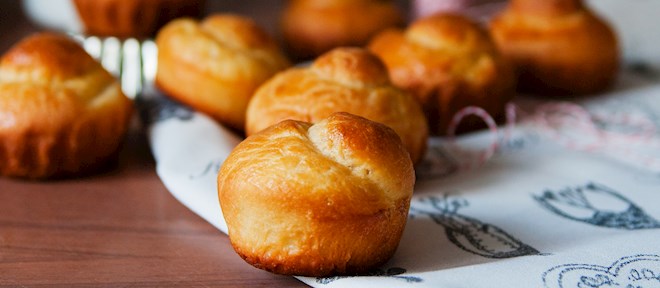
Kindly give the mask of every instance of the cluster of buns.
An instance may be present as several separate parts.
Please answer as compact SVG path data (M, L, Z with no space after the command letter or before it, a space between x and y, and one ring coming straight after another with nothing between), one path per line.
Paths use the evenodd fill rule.
M505 104L514 97L516 85L535 92L557 91L580 94L598 91L611 83L618 68L618 50L615 35L578 0L512 0L506 10L491 22L489 31L462 15L437 14L417 20L405 29L383 29L401 24L403 19L393 1L365 0L291 0L282 17L283 36L296 57L317 57L310 65L289 68L290 63L273 39L249 18L221 13L199 21L187 17L173 20L159 30L156 40L159 49L156 85L168 95L249 136L228 156L218 174L218 194L232 244L239 255L256 267L283 274L321 276L365 273L388 260L394 254L404 229L415 182L414 165L424 157L428 134L445 134L455 113L467 106L479 106L496 118L503 118ZM34 178L75 175L102 165L115 154L128 127L132 106L115 79L68 37L44 33L23 40L0 60L0 174ZM91 34L138 37L149 35L166 20L183 15L195 14L203 1L162 0L158 1L74 0ZM465 119L463 129L474 129L480 124L478 119ZM337 46L366 45L366 49Z
M0 175L34 178L73 176L91 172L103 166L118 150L128 127L133 108L131 102L122 93L119 83L75 42L66 36L46 33L29 37L20 42L4 55L0 61L0 141Z
M74 5L83 25L84 32L89 35L104 36L113 36L125 38L130 37L142 38L152 36L161 27L172 20L181 17L191 17L198 16L202 11L205 0L133 0L129 1L121 0L73 0Z
M237 146L225 161L218 175L218 188L221 207L228 226L231 243L240 256L256 267L281 274L313 276L350 275L368 272L387 261L396 250L405 225L415 180L413 165L397 134L385 125L346 113L336 113L315 124L291 120L281 122L249 137Z
M406 30L394 28L362 34L358 22L335 21L342 29L321 31L325 18L313 13L302 16L302 11L330 11L348 3L344 1L292 1L284 14L283 26L286 39L299 56L319 56L310 65L291 68L277 73L257 87L247 107L245 129L248 138L231 153L218 173L218 192L232 244L239 255L254 266L277 273L313 276L361 273L380 265L392 255L400 239L414 183L413 165L423 157L428 133L443 135L450 126L454 115L466 106L478 106L497 119L504 118L505 104L514 98L518 82L520 87L533 86L543 93L553 89L575 93L588 93L606 87L613 79L618 64L616 40L610 30L577 0L530 1L513 0L506 11L492 22L489 30L467 17L453 14L435 14L415 21ZM349 42L337 41L336 35L362 35L373 34L366 48L335 48ZM465 118L458 131L479 128L481 119ZM369 15L350 14L354 21L370 21ZM598 63L604 67L604 74L593 73ZM374 1L357 1L350 5L372 5ZM553 53L564 48L573 53ZM377 5L392 5L387 0ZM554 81L561 77L572 81Z
M511 0L507 8L490 23L490 30L503 54L513 62L519 75L519 87L521 91L541 94L578 95L599 92L609 87L614 81L618 72L620 53L616 36L610 27L583 4L582 0Z
M272 39L249 19L234 15L212 15L200 22L190 19L172 20L155 37L159 49L156 85L168 95L239 131L244 130L249 137L238 146L224 163L218 177L218 191L232 245L245 260L257 267L278 273L312 276L322 276L365 272L389 260L398 245L405 224L415 178L412 162L423 158L428 134L426 120L419 104L412 95L394 86L382 61L366 50L358 48L339 48L326 53L309 66L288 68L289 64Z

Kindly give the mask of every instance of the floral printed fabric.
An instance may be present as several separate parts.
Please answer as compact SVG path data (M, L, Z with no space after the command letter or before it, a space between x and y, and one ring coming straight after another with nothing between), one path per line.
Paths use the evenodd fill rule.
M426 159L417 169L418 179L407 226L396 255L381 268L366 275L347 277L312 278L300 277L301 282L317 287L660 287L660 188L660 173L650 164L659 151L649 151L638 158L626 158L620 143L601 150L570 149L536 126L523 123L497 138L485 132L458 137L452 146L443 139L431 139ZM153 118L149 134L159 176L170 192L183 204L222 231L227 232L216 194L216 173L226 156L241 139L202 115L168 102L162 105L148 105ZM660 128L660 82L650 75L624 74L617 88L611 92L578 104L591 113L618 115L642 115ZM451 147L458 146L468 151L477 151L489 145L493 139L498 139L498 150L487 162L471 170L458 169L466 158L456 157ZM594 122L597 128L626 135L636 132L639 127L610 121ZM648 139L655 142L659 136L656 130ZM153 111L161 106L166 112ZM567 125L561 129L578 128Z
M589 0L589 4L614 24L621 36L626 70L613 90L571 103L551 103L553 107L541 109L550 99L518 97L518 120L511 130L501 127L499 135L482 132L451 139L430 138L426 159L417 166L417 182L406 229L396 254L388 263L366 275L322 278L298 277L302 282L315 287L660 287L660 169L660 56L660 39L652 20L659 4L652 1L628 2L617 0ZM139 104L148 123L152 150L157 162L157 173L170 192L183 204L223 232L227 232L216 194L216 174L223 161L241 138L202 115L172 102L156 98ZM484 149L492 146L495 138L497 150L486 162L475 161Z

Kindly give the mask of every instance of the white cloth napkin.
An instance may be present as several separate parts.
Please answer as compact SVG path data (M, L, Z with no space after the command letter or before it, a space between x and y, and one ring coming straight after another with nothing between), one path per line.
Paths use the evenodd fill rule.
M570 139L594 136L579 125L546 125L548 121L537 121L538 111L526 110L529 114L510 131L495 136L486 131L456 138L455 145L448 145L447 139L430 139L430 148L423 163L417 166L418 177L407 225L397 252L391 260L373 274L357 277L297 278L314 287L660 287L660 168L655 166L660 156L660 149L655 149L660 137L657 131L634 143L633 151L628 151L617 137L593 139L609 141L593 149L568 145ZM241 138L202 115L161 97L144 101L151 145L157 164L157 173L169 191L184 205L225 233L227 229L217 197L216 174L223 161ZM592 122L598 130L625 136L637 133L636 116L642 115L646 122L660 127L660 82L625 74L614 91L583 100L580 104L593 115L607 115ZM457 157L455 147L461 147L462 153L476 154L492 143L497 138L498 151L483 164L470 170L460 170L471 157ZM523 101L520 106L537 109L541 100ZM617 121L627 115L632 121Z

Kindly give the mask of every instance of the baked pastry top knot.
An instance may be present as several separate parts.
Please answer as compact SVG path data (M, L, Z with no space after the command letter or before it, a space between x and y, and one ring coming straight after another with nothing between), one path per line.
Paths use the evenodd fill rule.
M27 38L17 46L4 55L0 63L0 80L3 85L13 84L61 90L76 96L82 100L89 101L102 94L103 91L112 87L116 88L118 83L103 67L92 58L76 43L64 36L55 34L41 34Z
M252 21L244 17L228 14L211 15L201 22L191 19L178 19L168 24L163 30L159 32L158 43L165 56L174 57L169 53L176 53L182 59L178 60L188 65L193 65L203 72L211 73L224 78L240 79L253 74L261 74L261 66L267 70L277 70L288 65L288 61L279 53L279 49L270 36Z
M335 112L345 112L361 116L373 121L382 123L395 130L410 153L414 163L419 161L425 152L428 130L422 110L412 95L394 86L389 79L387 72L382 62L370 52L360 48L336 48L319 57L311 66L292 68L279 73L260 86L249 103L246 119L246 133L250 135L286 119L290 119L315 123Z
M454 115L463 108L469 106L477 106L483 108L496 119L503 117L505 104L514 96L515 81L513 70L501 55L486 30L477 23L464 16L447 13L438 13L415 21L406 30L396 29L386 30L375 36L368 45L368 49L380 57L384 62L395 85L412 93L421 104L428 120L428 125L432 134L441 135L446 132ZM466 130L472 130L483 125L476 117L468 117L462 123Z
M311 69L323 78L349 85L364 86L377 86L388 85L391 83L385 67L382 62L373 55L365 50L357 48L343 48L333 50L321 56L313 64Z
M490 52L494 47L493 43L489 40L485 30L478 29L472 21L462 16L450 14L446 14L441 16L423 18L413 24L404 32L405 36L410 42L433 49L441 49L448 53L461 53L466 54L481 51ZM469 58L464 59L469 61Z
M206 18L201 22L191 19L179 19L171 22L161 29L156 39L159 50L156 83L166 94L192 107L237 130L244 129L246 107L256 88L277 72L289 66L289 62L279 50L274 40L251 20L245 17L229 14L216 14Z

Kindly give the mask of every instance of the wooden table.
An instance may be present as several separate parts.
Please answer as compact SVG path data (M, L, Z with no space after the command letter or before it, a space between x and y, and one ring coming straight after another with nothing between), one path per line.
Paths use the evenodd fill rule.
M115 286L184 287L198 286L225 287L306 287L292 277L279 276L254 268L242 260L233 250L226 236L183 206L172 197L162 184L155 173L154 163L144 134L136 124L129 135L119 157L118 163L102 173L83 178L45 182L35 182L13 179L0 179L0 287L58 286L63 287ZM0 2L0 52L4 53L13 42L37 29L26 21L20 12L20 1L4 0Z

